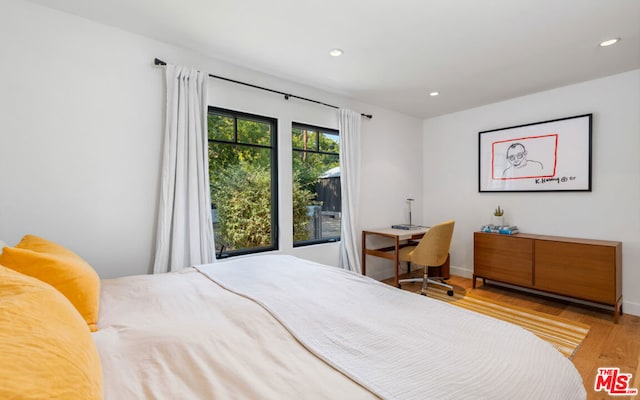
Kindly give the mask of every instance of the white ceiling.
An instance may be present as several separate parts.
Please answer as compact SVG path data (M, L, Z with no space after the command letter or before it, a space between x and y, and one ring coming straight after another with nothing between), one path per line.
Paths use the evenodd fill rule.
M573 83L640 68L640 1L632 0L271 0L30 0L35 3L54 8L196 51L205 55L421 118L427 118ZM602 49L597 43L612 37L622 37L621 43ZM344 49L343 57L333 58L328 53L334 46ZM441 96L429 97L430 91L439 91Z

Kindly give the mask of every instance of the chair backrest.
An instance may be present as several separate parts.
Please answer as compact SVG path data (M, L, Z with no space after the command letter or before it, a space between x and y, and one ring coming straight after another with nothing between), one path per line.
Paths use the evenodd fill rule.
M439 266L444 264L448 255L455 223L454 219L437 224L431 227L423 237L417 246L411 254L410 258L412 263L424 266Z

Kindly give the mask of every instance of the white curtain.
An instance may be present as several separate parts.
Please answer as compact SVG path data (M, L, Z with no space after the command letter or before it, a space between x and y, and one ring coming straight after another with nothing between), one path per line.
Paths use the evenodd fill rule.
M207 128L207 97L208 75L193 69L180 66L167 65L165 70L166 78L166 117L158 224L154 273L162 273L177 270L191 265L215 262L215 252L209 186Z
M345 109L339 109L340 151L341 186L342 206L341 240L340 245L340 257L339 264L341 268L360 273L361 267L357 242L358 238L357 225L359 203L360 181L360 158L361 117L360 113Z

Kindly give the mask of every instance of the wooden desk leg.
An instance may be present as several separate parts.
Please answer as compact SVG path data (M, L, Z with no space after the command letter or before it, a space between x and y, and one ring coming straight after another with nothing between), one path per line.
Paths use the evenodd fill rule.
M362 233L362 246L361 244L362 252L362 257L361 261L362 269L362 275L366 276L366 234L364 230Z
M399 279L399 238L397 235L395 238L395 284L397 288L400 288Z

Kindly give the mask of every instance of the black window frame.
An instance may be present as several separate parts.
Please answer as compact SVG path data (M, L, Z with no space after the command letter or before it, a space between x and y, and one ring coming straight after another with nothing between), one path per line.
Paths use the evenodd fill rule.
M226 251L222 247L220 251L216 251L216 259L222 259L237 256L279 250L278 184L278 149L277 145L278 127L278 122L277 118L254 114L212 106L208 106L207 115L213 114L234 119L234 136L233 141L207 138L208 149L210 143L217 143L225 145L254 147L264 149L269 147L271 158L271 179L270 183L271 197L271 246L255 247L256 248ZM248 143L238 142L238 118L253 121L270 124L272 127L271 142L269 146ZM214 209L212 202L211 208Z
M338 161L339 159L339 153L328 152L320 150L320 134L325 133L340 136L339 130L335 129L322 127L310 124L292 121L291 131L291 135L293 135L293 130L296 128L313 130L317 132L318 137L316 138L315 149L311 150L305 150L297 149L292 147L292 156L294 152L307 152L315 154L334 155L338 155ZM293 246L294 248L327 243L335 243L341 241L341 234L337 236L319 239L314 239L302 241L292 241ZM342 218L341 216L340 221L342 227ZM292 227L292 236L293 234L293 225ZM292 169L293 167L293 161L292 163Z

